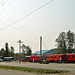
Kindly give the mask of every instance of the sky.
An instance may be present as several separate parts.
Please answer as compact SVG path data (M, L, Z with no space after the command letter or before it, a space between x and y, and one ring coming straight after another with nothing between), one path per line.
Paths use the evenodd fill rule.
M68 30L72 30L70 31L75 32L75 0L0 0L0 49L3 48L5 48L5 44L7 41L9 45L9 49L12 45L15 49L15 53L18 52L19 52L19 46L18 41L21 40L24 42L21 44L29 45L31 48L33 53L40 50L40 36L42 36L42 39L43 43L42 41L43 46L42 49L44 50L48 50L52 49L56 47L55 45L56 45L55 39L57 38L61 31L62 32L67 32Z

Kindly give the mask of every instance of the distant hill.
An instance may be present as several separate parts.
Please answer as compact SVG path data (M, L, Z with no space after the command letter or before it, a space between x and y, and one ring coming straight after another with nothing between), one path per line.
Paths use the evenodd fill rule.
M43 54L44 55L50 55L55 54L56 50L57 49L52 49L48 51Z
M40 51L35 51L37 52L33 53L34 54L40 55ZM42 54L45 54L43 53L50 51L48 50L42 50Z

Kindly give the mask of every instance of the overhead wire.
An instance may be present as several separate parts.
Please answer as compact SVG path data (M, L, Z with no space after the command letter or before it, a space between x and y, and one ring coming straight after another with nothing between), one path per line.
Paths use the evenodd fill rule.
M29 30L21 26L18 26L21 28L25 31L26 31L33 35L38 38L38 36ZM25 32L21 31L21 30L13 26L9 26L12 28L14 28L14 29L22 32L23 35L23 32L25 36ZM8 25L8 24L1 21L0 22L6 25ZM2 28L0 28L1 29L2 31ZM3 29L3 30L4 30L5 29ZM35 35L36 35L37 36L35 36Z
M10 3L10 4L1 11L0 12L1 14L3 12L16 1L14 0Z
M20 26L22 29L32 34L33 36L34 34L33 38L34 36L36 37L34 38L38 38L38 36L35 36L36 34L33 33L27 29L24 28ZM12 28L17 29L15 30L21 31L21 30L17 28L12 26ZM23 32L25 36L25 32L22 31L22 34Z
M31 31L19 25L18 25L20 28L22 28L23 30L27 31L33 34L35 33L32 33ZM43 2L43 0L38 3L36 5L38 5L40 3ZM37 1L34 1L31 5ZM12 27L18 30L20 30L14 27ZM36 34L35 35L36 35Z
M14 29L22 32L21 34L16 32L13 32L16 34L22 37L24 37L22 36L28 37L28 35L27 36L24 31L24 34L23 33L23 31L22 31L19 29L15 27L11 26L11 28L15 28ZM37 36L33 37L35 36L29 36L30 39L31 38L32 38L36 40L38 37ZM26 29L26 30L24 29L26 28L22 28L26 31L30 32L28 33L32 33L32 32ZM5 23L0 21L2 23L7 25L9 25ZM2 29L1 27L0 29ZM8 29L7 31L9 31ZM4 30L4 29L3 28L3 30ZM35 35L35 34L34 33L34 35ZM36 39L36 37L37 37L37 38Z
M23 39L23 38L34 39L36 42L38 38L28 35L16 32L13 30L12 32L11 29L9 30L10 29L6 30L7 32L11 33L11 32L16 34L14 35L17 35ZM15 27L14 29L16 29Z
M48 49L47 45L45 43L43 39L43 44L46 50L47 49Z
M32 8L36 6L31 7L31 5L32 5L39 0L36 0L29 5L28 5L28 8L30 6L31 8L27 9L27 7L24 8L24 9L23 9L18 12L17 12L16 16L15 15L12 17L8 19L6 19L9 21L11 18L14 18L17 16L24 14L25 12L23 12L22 14L18 14L23 11L22 10L25 10L25 9L30 10ZM9 5L6 8L3 9L1 13L4 11L6 11L4 9L8 8ZM44 0L40 1L38 4L36 4L37 6L39 3L43 2ZM27 12L27 11L26 12Z
M2 3L0 7L4 6L4 4L9 0L6 0L6 1ZM3 0L3 1L4 1L5 0Z
M33 35L38 35L30 31L31 31L19 25L17 26L30 33L32 33ZM39 35L38 36L39 36Z
M2 30L5 29L14 24L26 17L30 15L43 7L47 5L53 1L55 0L50 0L50 1L44 4L31 12L19 19L10 24L2 29ZM1 31L1 30L0 29L0 31Z
M20 13L24 10L25 10L30 6L32 5L37 1L39 0L36 0L30 4L23 9L18 12L13 16L6 20L11 20L9 19L14 18L14 16L18 15Z
M50 1L38 8L28 14L23 17L19 19L7 26L0 30L0 31L3 30L8 27L12 25L22 19L33 13L46 5L52 2L54 0L52 0ZM21 26L21 28L22 28L22 27Z
M34 8L41 3L45 1L43 0L41 1L40 2L36 4L31 7L31 5L36 2L36 1L32 3L32 4L28 6L28 8L26 6L23 10L25 10L23 13L19 14L19 11L16 16L13 16L11 20L14 19L19 16L24 14L28 11ZM22 12L22 10L20 11ZM9 18L8 20L10 20ZM30 9L29 7L30 6Z
M53 1L54 0L51 0L51 1L45 4L31 12L23 17L10 24L2 29L3 30L12 25L24 18L28 16L38 10L45 6ZM0 31L1 31L1 30L0 29Z
M4 0L2 0L0 3L1 4Z

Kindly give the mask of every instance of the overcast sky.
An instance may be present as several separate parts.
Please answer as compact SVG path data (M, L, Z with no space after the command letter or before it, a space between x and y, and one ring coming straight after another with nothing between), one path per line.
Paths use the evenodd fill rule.
M41 35L43 39L43 48L44 50L49 49L55 48L56 43L55 42L56 37L58 36L60 32L67 32L68 30L72 30L70 31L75 32L75 0L0 0L0 49L3 48L4 48L6 42L8 42L10 48L10 46L13 46L15 48L15 52L19 52L18 48L18 44L17 42L18 40L22 40L23 42L23 44L28 45L32 48L32 52L38 51L39 49L39 40Z

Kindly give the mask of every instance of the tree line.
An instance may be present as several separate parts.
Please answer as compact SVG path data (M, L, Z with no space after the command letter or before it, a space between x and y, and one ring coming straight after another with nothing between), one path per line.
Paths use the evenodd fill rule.
M8 44L6 41L5 48L1 48L0 52L0 56L7 57L13 57L14 55L14 50L15 50L13 46L12 45L9 49Z
M71 53L75 53L75 36L74 32L71 32L70 30L67 32L61 32L58 37L57 37L55 41L56 41L57 44L55 45L57 46L56 50L56 54Z
M16 57L16 53L14 53L15 49L12 45L9 49L9 46L7 42L5 44L5 48L1 48L0 52L0 56L7 57ZM25 57L27 55L31 55L32 53L31 47L30 46L26 46L23 44L22 44L21 48L22 52L21 50L21 56ZM19 54L18 52L18 56L19 58Z

